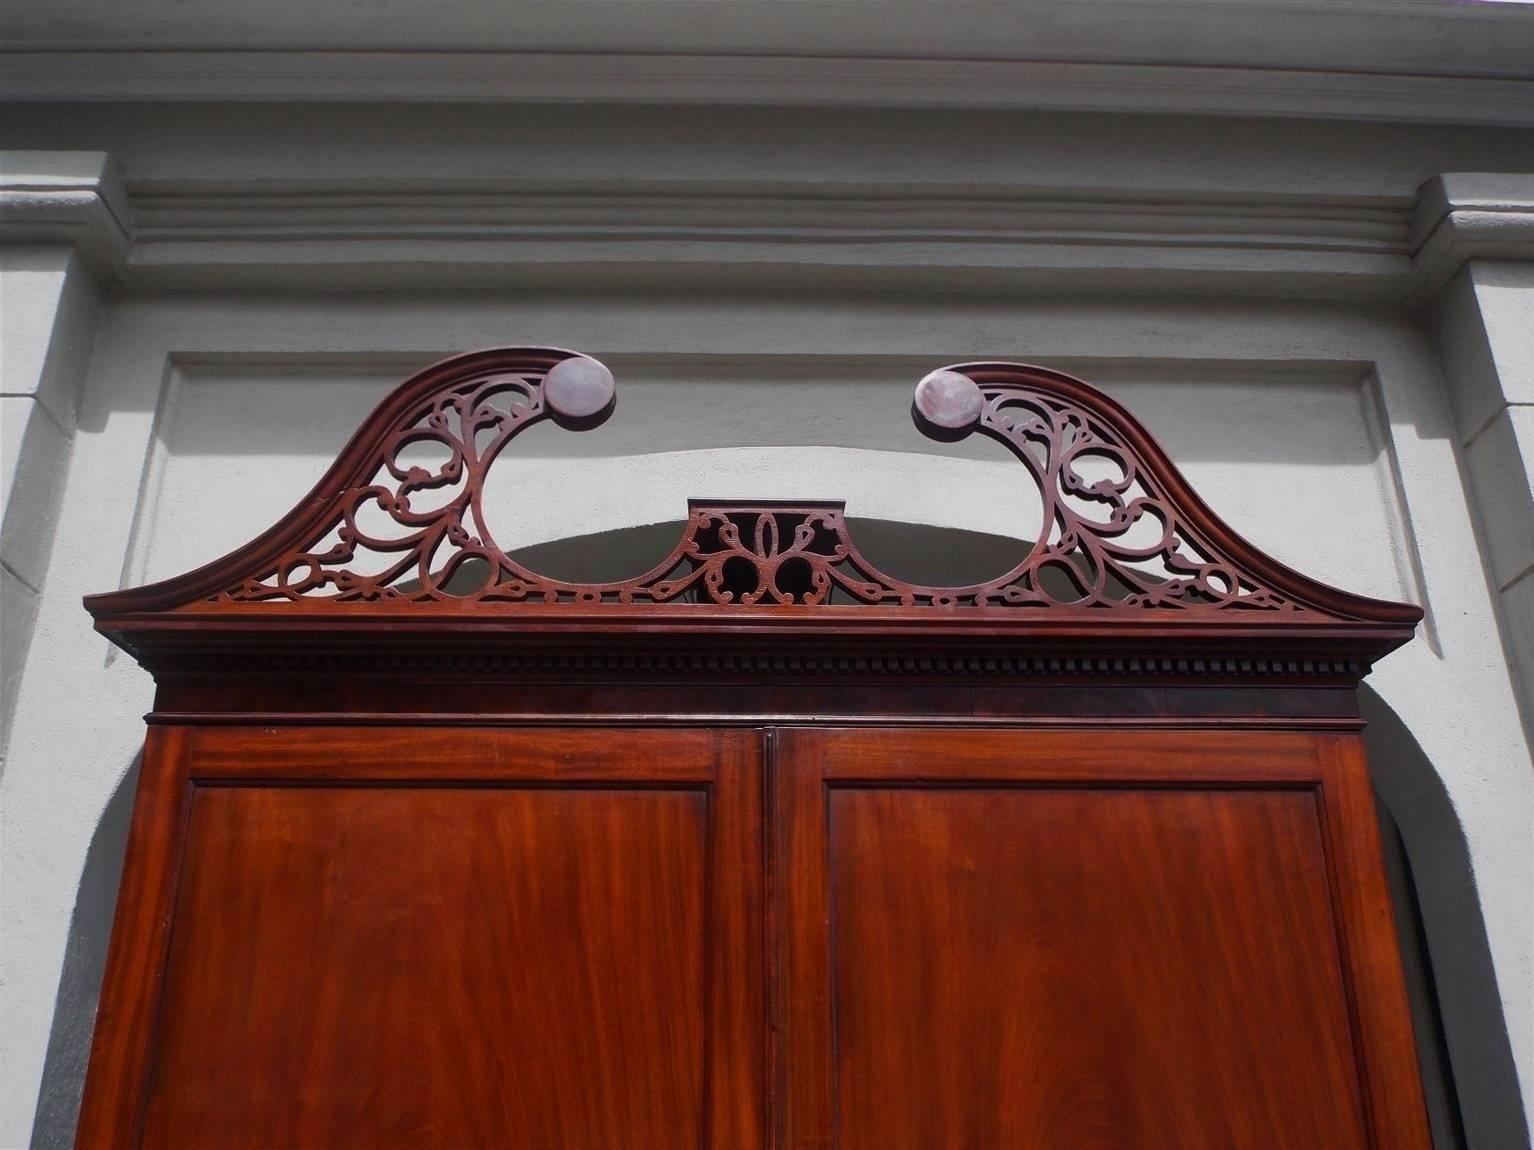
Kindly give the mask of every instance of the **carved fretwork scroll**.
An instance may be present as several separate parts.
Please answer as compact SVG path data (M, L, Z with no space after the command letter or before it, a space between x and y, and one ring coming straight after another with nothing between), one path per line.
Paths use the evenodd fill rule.
M970 388L977 429L1009 446L1042 496L1048 532L1016 568L989 582L961 587L926 587L885 576L859 554L838 505L692 507L684 536L674 551L643 576L619 582L590 584L553 580L521 566L488 529L482 501L487 472L517 433L552 415L540 371L475 373L433 392L390 429L369 480L346 488L322 536L284 553L267 568L214 595L224 601L253 602L320 596L349 600L468 598L502 602L662 603L679 600L734 604L847 602L909 606L1152 607L1285 611L1303 607L1260 581L1182 517L1160 485L1109 422L1081 405L1022 378L976 383L960 369L948 369L925 380L921 399L946 383L944 399ZM948 437L954 432L918 412L918 424ZM434 460L430 467L411 462L412 453Z
M919 429L940 440L978 433L1005 444L1019 463L1018 481L1037 488L1044 514L1038 536L1015 568L988 582L956 587L918 585L886 575L860 554L838 502L722 504L693 501L681 540L649 572L621 582L583 583L552 579L516 561L517 541L493 537L484 508L487 474L522 431L547 419L577 431L605 420L616 404L613 377L598 361L575 353L543 349L510 349L457 356L422 372L387 398L308 499L272 530L230 559L158 586L101 598L102 606L126 607L125 596L153 609L269 610L282 604L391 605L460 604L482 610L566 604L633 606L697 603L736 608L847 605L956 611L991 608L1155 614L1409 621L1416 608L1354 597L1306 579L1261 554L1224 526L1198 498L1147 433L1122 408L1080 380L1047 369L1007 363L970 363L934 371L918 384L912 412Z

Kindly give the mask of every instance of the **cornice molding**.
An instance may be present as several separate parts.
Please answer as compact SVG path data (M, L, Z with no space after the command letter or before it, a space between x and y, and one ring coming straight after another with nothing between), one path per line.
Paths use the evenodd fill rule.
M802 236L816 229L834 235L865 233L872 238L982 236L1077 238L1087 232L1228 242L1230 246L1267 246L1296 239L1323 250L1403 251L1410 199L1360 196L1248 195L1162 190L1119 192L1085 188L952 183L910 184L590 181L579 184L486 180L475 182L284 181L276 185L139 184L132 195L139 234L147 239L222 232L256 234L278 226L340 236L456 228L471 236L508 232L549 237L708 234L749 230L771 239L780 231Z
M958 185L588 184L567 186L498 182L389 186L307 182L270 187L145 186L134 190L135 244L128 275L147 283L296 278L311 286L342 286L386 262L394 275L420 282L444 273L459 285L511 283L634 269L650 278L670 267L691 278L707 268L782 282L805 276L897 280L902 270L981 287L1018 279L1041 286L1066 280L1124 290L1135 279L1225 277L1229 290L1292 291L1297 283L1326 281L1325 293L1388 296L1410 276L1406 239L1410 200L1357 197L1230 196L1172 192L1114 193L1099 190Z
M887 184L676 182L401 181L394 183L314 180L126 185L106 152L0 152L0 243L73 243L103 278L145 287L234 286L337 288L374 283L382 266L397 285L507 286L587 282L597 268L606 280L707 282L710 275L780 287L813 280L822 286L900 288L902 276L919 276L922 289L1171 291L1373 299L1423 304L1470 259L1534 260L1534 174L1448 173L1423 183L1416 198L1321 195L1230 195L1169 189L1126 192L1084 188L947 183Z
M1521 126L1534 126L1534 81L1524 79L1265 68L979 59L779 55L385 51L74 50L33 49L0 53L0 98L11 101L265 101L766 104L885 107L1015 108Z
M100 152L38 152L0 151L0 243L62 243L74 245L103 278L114 278L123 271L134 239L128 195L110 155Z
M776 678L866 678L951 676L965 679L1034 678L1048 683L1089 677L1096 680L1218 681L1256 685L1274 681L1313 681L1351 685L1372 669L1362 658L1330 657L1323 654L1233 656L1216 653L1204 656L1024 654L1003 650L952 652L930 644L874 652L815 650L812 636L801 647L772 651L751 650L750 640L688 650L625 650L620 647L587 651L520 649L511 641L494 647L393 643L322 647L228 644L147 647L133 652L148 669L181 675L262 674L332 675L384 672L442 675L580 676L598 674L677 676L768 676Z

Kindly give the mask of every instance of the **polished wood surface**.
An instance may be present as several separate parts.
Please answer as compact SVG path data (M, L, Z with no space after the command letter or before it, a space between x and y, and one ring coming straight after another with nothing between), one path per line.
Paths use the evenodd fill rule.
M145 1147L344 1147L497 1145L531 1147L696 1145L703 1122L706 802L700 791L200 787L193 809L162 1007L156 1074L146 1122Z
M1270 718L1246 729L891 727L666 728L242 725L152 727L78 1141L81 1147L661 1146L764 1147L1142 1147L1427 1150L1422 1101L1358 735L1275 729Z
M1384 998L1401 1001L1400 968L1384 961L1379 915L1389 910L1353 845L1337 841L1339 804L1355 802L1357 786L1334 773L1335 736L1201 732L792 731L780 737L775 792L780 959L778 1088L784 1100L784 1148L1011 1148L1257 1150L1426 1146L1419 1084L1401 1063L1411 1055L1410 1034ZM1348 953L1342 939L1368 934L1372 954Z
M140 1146L141 1117L159 1002L159 985L172 918L175 885L191 789L187 777L187 728L154 726L147 732L99 1003L76 1137L77 1148L127 1148Z
M227 729L194 735L168 954L151 995L157 1019L150 1050L117 1050L124 1100L139 1095L144 1106L88 1115L81 1143L183 1148L571 1147L758 1147L765 1132L759 737L735 732L347 732L290 733Z

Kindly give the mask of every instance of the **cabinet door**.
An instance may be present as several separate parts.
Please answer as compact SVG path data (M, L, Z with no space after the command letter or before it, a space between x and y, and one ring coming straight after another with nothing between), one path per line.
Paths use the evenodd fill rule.
M776 752L774 869L780 960L777 1008L782 1044L774 1072L783 1094L783 1147L849 1150L1258 1150L1427 1150L1422 1105L1362 760L1354 736L1216 731L789 730Z
M276 1148L474 1147L600 1150L761 1146L764 1134L765 1019L760 734L746 730L226 729L158 731L145 774L82 1124L81 1146Z

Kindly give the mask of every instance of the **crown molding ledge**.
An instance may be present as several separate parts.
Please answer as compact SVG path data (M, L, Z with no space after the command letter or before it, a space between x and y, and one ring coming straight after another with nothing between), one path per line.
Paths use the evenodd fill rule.
M1232 291L1292 290L1296 282L1326 280L1341 295L1391 295L1411 272L1405 244L1411 201L1353 197L1234 197L1164 192L1129 195L1090 190L973 186L700 185L691 183L558 186L487 181L464 185L285 183L279 186L144 186L133 189L135 242L127 274L136 282L275 282L290 274L309 286L347 286L388 267L395 283L503 284L557 276L674 275L694 283L710 273L767 283L830 276L897 286L902 272L990 290L1009 286L1077 285L1091 289L1186 277L1225 276Z
M1534 79L1226 67L974 59L578 53L33 49L0 52L0 98L10 101L287 101L751 104L976 108L1017 108L1534 126Z
M338 289L387 283L395 287L618 283L803 285L990 292L1045 290L1215 292L1426 302L1469 259L1534 259L1534 175L1450 172L1424 183L1416 198L1223 195L1168 190L1137 192L966 184L892 185L625 183L567 185L533 181L353 182L302 180L124 185L109 155L99 152L0 152L0 241L73 243L104 278L139 287L251 286L278 289Z

